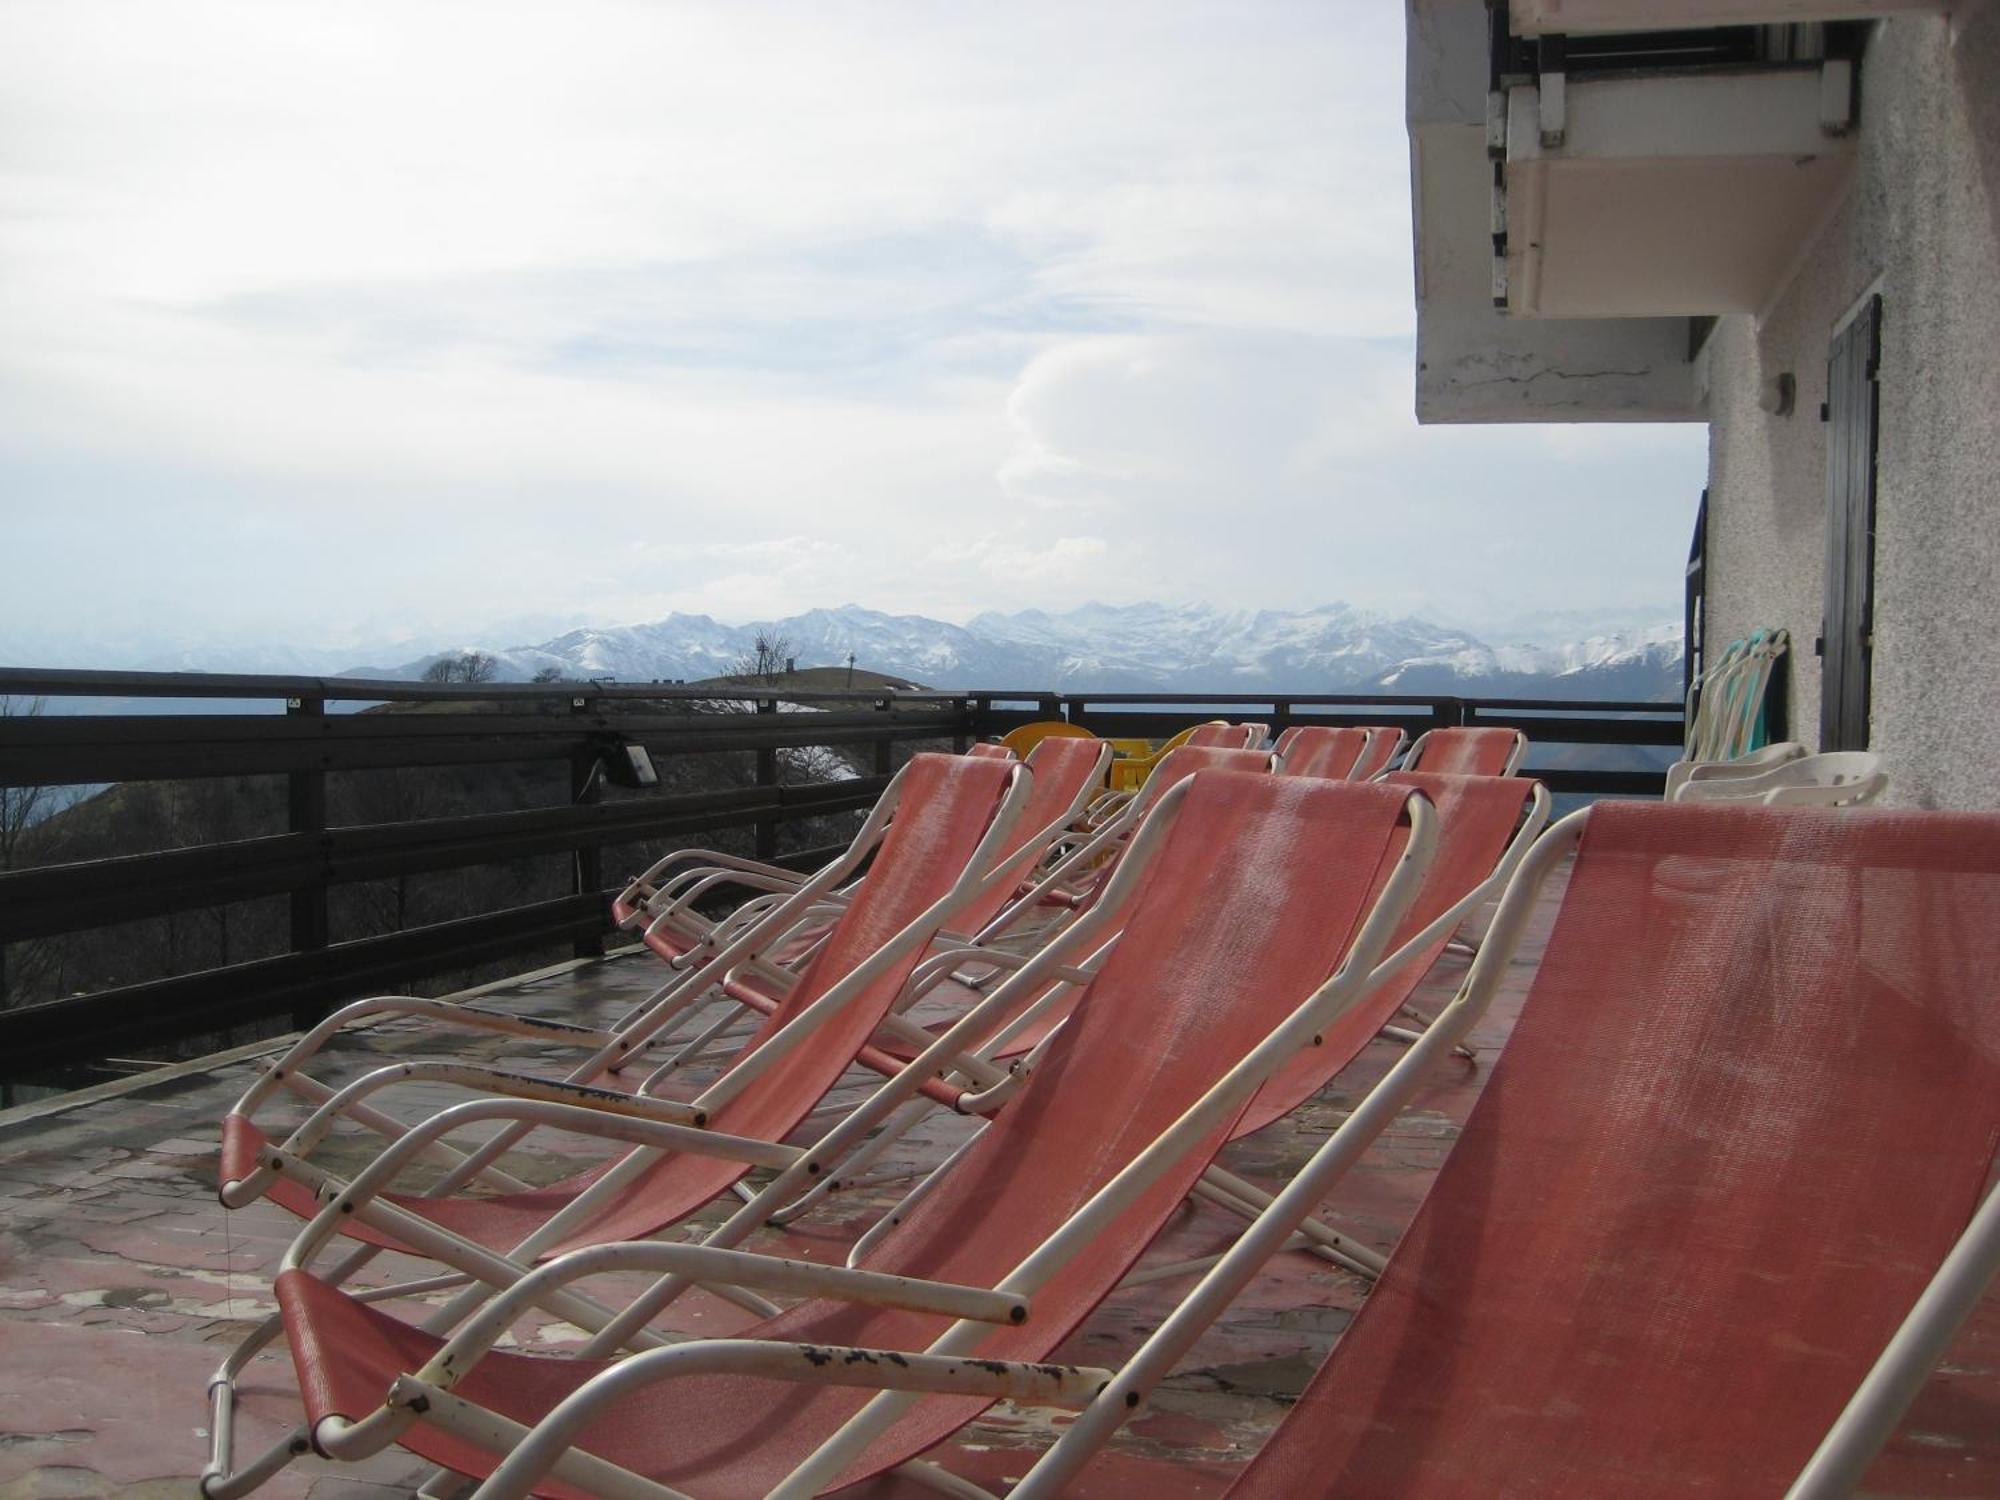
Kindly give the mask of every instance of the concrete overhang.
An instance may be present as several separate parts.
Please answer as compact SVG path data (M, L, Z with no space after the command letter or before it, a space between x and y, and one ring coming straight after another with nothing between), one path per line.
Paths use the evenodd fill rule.
M1668 317L1762 312L1839 200L1853 168L1854 144L1846 125L1847 65L1813 68L1569 78L1554 134L1543 88L1528 83L1507 90L1505 167L1506 295L1510 312L1529 318Z
M1510 0L1509 11L1512 34L1527 37L1551 34L1573 35L1865 19L1903 13L1942 13L1951 8L1945 0Z
M1485 6L1478 0L1407 0L1406 104L1410 137L1417 321L1416 415L1425 423L1692 421L1703 415L1689 354L1689 322L1681 316L1562 320L1510 317L1495 306L1493 224L1495 165L1488 155L1487 114L1488 47Z

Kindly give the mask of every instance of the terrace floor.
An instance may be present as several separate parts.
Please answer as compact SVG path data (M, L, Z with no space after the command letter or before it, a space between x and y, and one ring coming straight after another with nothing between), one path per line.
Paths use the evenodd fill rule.
M108 1495L189 1497L206 1453L206 1381L229 1347L272 1308L269 1279L298 1222L268 1202L226 1213L213 1195L218 1119L254 1076L259 1058L235 1053L152 1077L113 1096L27 1106L0 1116L0 1500ZM1217 1495L1277 1421L1360 1303L1362 1282L1296 1252L1281 1256L1075 1487L1076 1495ZM1870 1495L2000 1495L2000 1304L1989 1298L1870 1477ZM1331 1201L1327 1216L1361 1239L1386 1250L1410 1218L1513 1023L1553 905L1553 891L1500 999L1476 1036L1480 1066L1451 1064ZM608 1019L652 985L656 961L633 953L514 980L482 994L482 1002L546 1014ZM1231 1147L1224 1161L1244 1176L1274 1182L1302 1162L1398 1052L1380 1041L1312 1103L1261 1135ZM934 1457L973 1480L998 1488L1028 1467L1063 1413L1001 1405ZM1135 1345L1191 1283L1184 1277L1120 1290L1057 1356L1102 1364ZM426 1469L394 1452L346 1469L308 1457L271 1482L264 1494L320 1500L408 1493ZM902 1190L887 1186L846 1194L790 1231L766 1230L753 1247L837 1262L857 1233ZM441 1028L399 1022L356 1033L325 1073L349 1076L384 1060L444 1055ZM290 1366L281 1349L257 1366L239 1457L276 1438L293 1419ZM1151 1254L1169 1261L1219 1247L1233 1223L1206 1207L1187 1210ZM961 1140L969 1122L939 1114L906 1140L900 1165L928 1167ZM749 1315L701 1294L676 1309L689 1332L729 1333ZM463 1095L410 1085L391 1108L412 1118ZM808 1139L868 1085L853 1074L800 1136ZM483 1042L474 1051L511 1065L534 1062L533 1047ZM931 1493L889 1480L849 1492L869 1500ZM1460 971L1448 958L1422 998L1441 1003ZM552 1175L567 1164L551 1153L541 1168Z

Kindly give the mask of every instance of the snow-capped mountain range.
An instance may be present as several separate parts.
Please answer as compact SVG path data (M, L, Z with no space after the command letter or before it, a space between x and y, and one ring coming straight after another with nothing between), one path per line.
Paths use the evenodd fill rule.
M571 679L611 678L626 682L695 680L738 672L759 634L782 639L800 667L857 664L933 687L1067 691L1280 692L1361 691L1670 700L1679 698L1682 650L1680 623L1610 630L1560 644L1492 644L1456 629L1413 618L1395 619L1337 604L1301 611L1232 611L1204 605L1092 604L1063 612L982 613L961 626L917 615L894 615L850 605L732 627L704 615L674 614L647 624L573 630L536 645L504 647L473 641L389 667L350 667L350 675L416 678L437 658L477 650L496 657L501 680L526 680L550 668Z

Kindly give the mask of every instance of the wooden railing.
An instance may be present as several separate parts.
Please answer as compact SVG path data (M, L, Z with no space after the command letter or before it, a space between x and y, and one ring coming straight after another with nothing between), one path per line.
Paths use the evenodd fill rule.
M1396 696L1091 694L995 691L862 693L601 683L434 685L333 678L0 670L0 693L17 711L0 719L0 789L265 776L284 777L285 828L269 835L0 871L0 957L8 946L276 896L290 905L284 952L0 1009L0 1079L275 1021L306 1025L340 1000L555 946L592 955L609 930L604 848L740 829L756 854L810 866L831 854L831 846L782 850L786 824L869 807L887 784L899 750L922 744L956 748L1038 718L1063 717L1111 737L1160 737L1207 718L1260 719L1279 731L1295 723L1400 723L1410 730L1466 723L1520 726L1537 745L1678 745L1678 705ZM547 855L569 856L569 891L555 898L333 941L328 892L345 885ZM329 824L328 778L377 769L502 766L535 761L568 766L568 802L389 822ZM603 770L638 743L664 766L679 757L748 753L753 766L744 786L605 799ZM814 746L861 747L866 766L850 779L783 785L779 751ZM1557 765L1540 773L1558 793L1659 793L1660 773ZM205 701L212 711L139 712L137 700ZM359 705L425 703L432 712L351 712ZM86 698L109 711L72 712Z

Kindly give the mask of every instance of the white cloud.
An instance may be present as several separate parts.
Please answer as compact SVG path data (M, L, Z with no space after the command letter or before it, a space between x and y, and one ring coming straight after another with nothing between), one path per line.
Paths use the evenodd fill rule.
M736 619L846 601L962 617L985 607L1147 597L1431 607L1487 592L1498 608L1548 588L1670 594L1700 472L1694 432L1418 432L1409 414L1411 305L1399 18L1394 7L1118 3L920 10L877 3L235 4L68 0L13 6L0 63L0 513L21 568L0 597L0 659L29 639L128 641L173 627L304 640L462 635L502 616L635 621L678 607Z

